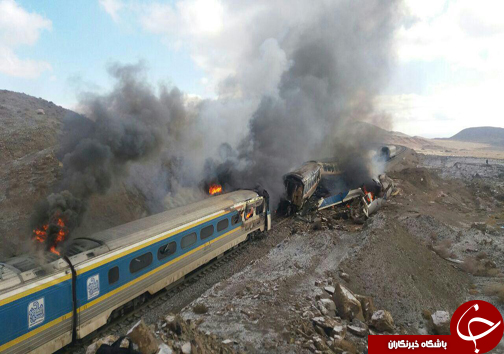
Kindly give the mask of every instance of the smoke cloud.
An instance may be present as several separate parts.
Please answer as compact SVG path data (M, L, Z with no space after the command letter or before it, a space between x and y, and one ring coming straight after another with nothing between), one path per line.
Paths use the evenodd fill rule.
M32 219L32 227L46 233L44 237L47 248L55 247L57 235L64 225L65 229L70 231L79 226L83 218L88 200L93 194L106 194L114 183L125 181L135 175L130 169L134 163L152 163L152 158L156 157L155 169L148 177L151 186L157 182L166 187L159 191L144 190L148 205L154 210L160 210L155 201L158 194L166 194L165 188L169 188L169 177L162 178L174 162L172 158L162 154L177 144L179 132L184 130L183 126L190 123L183 94L176 88L170 89L161 85L159 94L145 82L145 66L141 63L134 65L112 65L109 69L109 74L118 82L110 94L101 95L86 94L81 101L81 108L87 116L76 116L68 117L62 136L61 148L58 154L63 164L63 177L58 191L50 195L38 205ZM135 183L135 179L131 179L132 185L145 187L147 183ZM142 174L146 173L150 169L144 168Z
M136 65L112 65L108 71L117 83L111 92L105 95L85 94L79 105L84 116L69 119L64 132L60 154L63 165L63 179L59 190L45 201L34 217L36 228L52 217L51 212L64 213L71 209L76 215L72 227L78 227L87 200L94 194L105 194L114 183L123 182L142 193L152 213L201 198L205 183L219 181L225 189L252 188L259 184L269 192L275 203L283 192L282 176L306 161L320 158L337 157L346 173L348 184L358 184L370 176L372 162L367 153L375 137L374 129L355 122L364 121L386 125L387 118L374 114L373 99L386 85L388 76L394 62L394 32L401 19L401 1L390 0L322 1L316 4L306 0L294 0L287 5L284 1L218 2L229 21L218 22L212 31L189 29L183 21L174 28L171 21L164 22L162 14L166 13L169 19L177 18L176 10L198 11L198 7L190 7L191 0L182 0L176 8L171 5L156 5L155 11L146 10L142 19L146 29L166 36L168 40L183 40L199 64L210 76L219 97L208 99L191 98L176 88L153 87L147 83L143 62ZM62 199L67 200L77 199L80 203L55 202Z
M292 25L276 47L283 48L285 59L280 61L288 64L279 81L276 95L269 90L262 97L249 122L249 132L237 147L237 154L242 163L238 164L224 160L223 165L230 165L234 168L231 173L236 180L235 184L249 187L259 183L268 190L276 201L283 191L282 176L305 161L320 158L337 158L346 174L348 184L358 185L371 175L368 152L375 134L370 126L356 125L357 121L372 121L386 126L386 117L375 117L373 109L373 98L385 87L389 71L393 63L393 35L399 19L400 1L336 1L322 3L316 13L308 11L307 16L301 23ZM250 86L246 75L239 74L224 81L225 93L235 88L235 94L240 96L243 89Z

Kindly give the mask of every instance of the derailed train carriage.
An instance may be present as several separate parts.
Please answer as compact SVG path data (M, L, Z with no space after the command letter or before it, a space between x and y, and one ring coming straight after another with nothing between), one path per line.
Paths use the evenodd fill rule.
M336 162L328 160L326 161L310 161L305 163L298 169L283 176L285 188L285 199L283 208L285 209L285 214L289 215L299 210L301 210L310 197L314 194L323 176L338 175L341 173Z
M181 279L189 273L246 240L252 233L270 229L271 221L267 193L263 196L249 190L239 190L148 217L101 232L87 238L76 238L69 243L65 256L42 266L37 265L31 257L16 257L0 265L0 353L51 353L91 333L146 294L153 294Z

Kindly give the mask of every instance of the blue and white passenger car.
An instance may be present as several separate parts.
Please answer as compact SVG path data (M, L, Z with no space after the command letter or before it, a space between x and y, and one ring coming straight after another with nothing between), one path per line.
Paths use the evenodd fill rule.
M71 240L66 251L67 256L45 264L37 264L34 257L18 257L0 264L0 353L52 353L75 340L83 338L105 324L114 311L124 307L145 293L153 294L181 279L189 273L244 241L251 233L271 229L271 218L267 198L247 189L212 197L199 202L158 214L110 229L85 238Z

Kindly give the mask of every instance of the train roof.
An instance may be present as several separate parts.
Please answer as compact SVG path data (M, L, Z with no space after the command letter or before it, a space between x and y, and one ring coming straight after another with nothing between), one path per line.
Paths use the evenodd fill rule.
M288 178L289 177L294 177L303 180L309 178L315 172L321 168L319 164L315 161L311 161L304 163L301 167L294 171L292 171L284 175L284 179Z
M114 227L97 233L83 239L91 240L103 245L107 246L110 251L142 240L167 231L177 228L194 221L232 207L236 204L259 196L257 193L249 190L239 190L232 192L210 197L203 200L147 217ZM74 241L80 240L77 237ZM68 248L71 249L71 243Z
M88 237L76 238L71 240L67 246L66 253L74 265L99 255L174 229L224 210L229 209L238 204L259 196L256 192L248 190L240 190L210 197L200 201L176 208L96 233ZM42 258L33 255L27 254L12 258L4 262L0 262L0 294L14 286L39 277L48 275L68 267L64 260L52 254L45 254L46 262L41 262Z

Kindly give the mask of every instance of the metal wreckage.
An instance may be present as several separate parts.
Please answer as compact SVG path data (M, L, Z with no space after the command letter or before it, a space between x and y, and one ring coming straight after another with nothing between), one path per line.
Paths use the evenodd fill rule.
M299 168L284 175L285 195L279 205L277 213L281 215L292 215L297 213L304 214L319 210L331 208L342 208L354 221L363 221L380 208L391 195L394 188L394 181L383 173L374 178L370 178L357 188L351 188L344 182L343 173L340 169L337 162L327 160L325 161L310 161L305 163ZM390 160L395 156L396 150L395 146L386 146L381 149L381 155L384 160Z

